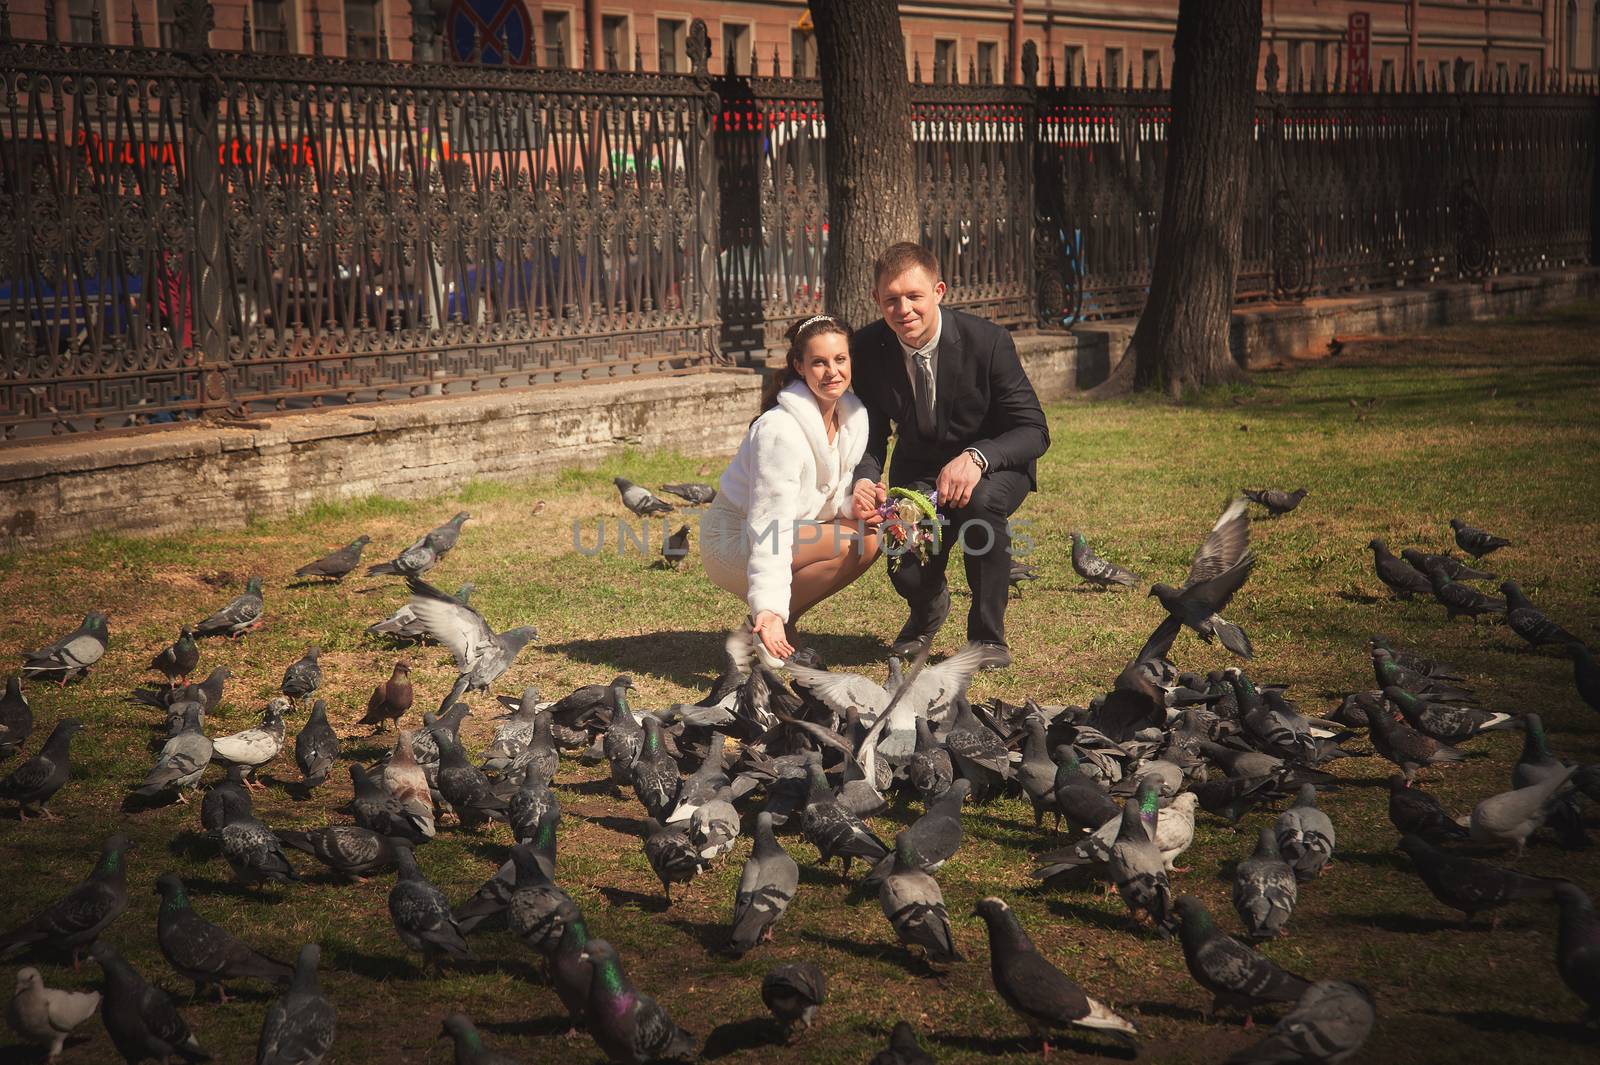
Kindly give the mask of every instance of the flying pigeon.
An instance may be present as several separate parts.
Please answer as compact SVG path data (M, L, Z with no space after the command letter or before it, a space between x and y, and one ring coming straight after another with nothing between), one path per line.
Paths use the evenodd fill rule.
M178 686L179 682L186 684L189 676L198 665L199 649L191 626L184 625L177 640L152 658L149 668L165 675L170 686Z
M203 1050L166 991L147 982L106 942L98 942L91 948L90 955L103 969L106 977L102 1003L102 1019L113 1044L127 1063L134 1065L152 1058L168 1063L175 1054L190 1063L209 1061L212 1055Z
M442 892L427 880L418 867L409 846L397 846L396 852L399 875L389 894L388 905L392 923L401 941L410 949L423 955L424 965L431 963L437 967L443 958L471 960L473 956L461 934L446 898Z
M1508 608L1508 623L1513 631L1534 647L1552 644L1565 645L1583 642L1547 616L1532 604L1515 581L1507 580L1498 587L1505 597Z
M90 875L50 906L26 922L0 937L0 960L10 959L35 945L54 951L71 951L74 967L85 948L94 943L99 934L126 909L128 902L126 887L126 855L131 845L126 835L116 832L104 842L99 859Z
M307 831L295 830L278 830L276 834L281 842L294 849L311 855L336 873L351 881L362 882L376 870L396 865L397 846L388 838L356 825L334 825Z
M533 626L521 626L497 635L477 611L415 577L407 575L407 585L411 592L411 604L420 622L434 639L451 651L460 674L450 692L440 703L441 710L452 705L466 692L486 690L490 684L507 671L525 645L539 635Z
M255 788L265 787L254 780L254 773L277 756L283 748L285 729L282 713L289 708L288 700L278 697L270 701L263 713L261 724L228 736L213 739L213 760L225 766L241 764L250 768L243 780L245 786Z
M199 720L201 711L199 703L186 703L187 711L183 728L166 742L142 785L134 790L134 794L148 799L171 793L181 802L188 802L181 789L198 787L204 774L212 759L213 741L201 732Z
M1447 813L1436 798L1411 783L1401 774L1392 774L1389 779L1390 792L1388 810L1391 823L1404 835L1418 835L1432 844L1459 842L1469 838L1469 831Z
M7 1019L13 1031L26 1042L47 1047L47 1061L56 1062L73 1030L93 1016L101 1000L99 992L77 992L46 987L37 968L25 967L17 971L15 993L8 1004Z
M1292 512L1300 503L1308 492L1304 487L1291 492L1274 489L1241 489L1241 494L1248 500L1265 508L1273 518Z
M422 642L433 642L426 629L422 626L408 601L400 606L392 615L367 627L366 633L376 636L387 636L399 641ZM466 582L455 593L456 600L463 605L468 604L475 585L471 582Z
M56 725L38 753L22 762L8 775L0 780L0 799L17 802L19 820L25 820L29 810L46 820L62 820L47 808L48 801L71 779L70 745L72 738L85 727L77 718L62 718Z
M322 682L322 673L318 659L320 649L314 645L309 647L301 658L287 667L282 680L280 689L283 695L294 701L306 698L318 689Z
M1484 530L1470 525L1458 518L1452 518L1450 522L1457 545L1477 560L1503 547L1510 545L1510 541L1489 533Z
M702 505L711 503L716 499L717 489L710 485L698 483L678 483L661 485L661 491L677 496L692 505ZM626 503L626 490L624 489L624 500Z
M1252 856L1240 862L1236 868L1232 885L1232 901L1250 939L1264 939L1281 935L1295 907L1298 892L1296 872L1280 855L1274 828L1265 826L1260 829L1257 846Z
M456 545L463 523L471 517L467 512L460 512L444 524L431 530L408 547L391 561L377 564L368 568L367 575L400 575L408 577L419 576L430 569Z
M325 782L340 753L339 740L327 719L325 700L318 699L314 702L309 718L295 738L295 759L307 791L313 789Z
M261 623L264 613L264 600L262 594L262 579L256 575L248 579L245 592L236 597L219 610L193 626L194 633L198 636L225 635L232 639L238 637Z
M948 915L941 890L932 876L918 867L918 859L909 836L909 829L897 835L890 871L882 877L879 895L881 910L903 945L922 947L929 962L951 962L964 960L954 944Z
M92 610L77 629L56 641L38 650L23 654L22 676L29 679L57 679L63 686L70 680L87 676L91 668L105 653L109 638L107 614Z
M236 938L225 929L199 916L193 909L181 879L169 871L157 879L155 890L161 897L157 923L157 942L162 954L177 973L193 983L196 997L215 985L220 1003L228 1002L225 982L247 979L287 982L294 973L290 966L259 953Z
M1245 500L1239 498L1227 507L1196 554L1182 590L1160 582L1152 587L1148 595L1158 598L1167 612L1209 642L1214 637L1233 653L1248 659L1253 653L1250 642L1243 629L1221 617L1220 613L1246 581L1255 563L1255 558L1248 545L1248 519Z
M647 489L637 485L620 476L612 479L618 490L623 504L637 516L644 517L671 512L675 509L673 505L657 498Z
M1321 981L1311 986L1300 999L1295 1008L1283 1017L1260 1043L1236 1053L1227 1059L1227 1065L1276 1065L1293 1062L1334 1064L1356 1056L1372 1031L1376 1018L1372 995L1366 988L1358 984L1336 981Z
M349 544L327 555L296 570L294 576L304 578L320 577L329 578L335 582L340 581L357 567L365 547L370 541L370 537L362 534Z
M1184 895L1174 903L1186 965L1195 981L1214 996L1211 1013L1225 1007L1242 1011L1248 1019L1255 1008L1268 1003L1297 1001L1311 985L1305 979L1286 971L1248 947L1217 929L1208 911L1196 897Z
M772 813L764 811L758 814L752 851L743 868L735 895L728 951L737 956L743 956L758 943L771 939L773 928L795 895L799 880L799 866L774 837Z
M1367 546L1373 551L1376 576L1400 598L1409 599L1416 595L1432 595L1432 585L1427 575L1393 555L1383 539L1373 538Z
M998 994L1043 1042L1044 1051L1048 1053L1050 1032L1075 1027L1110 1033L1130 1044L1137 1033L1135 1026L1090 996L1039 952L1008 905L998 897L988 897L978 902L974 914L985 921L988 931L992 980Z
M1336 840L1336 834L1331 819L1317 807L1315 784L1307 783L1302 785L1295 803L1279 815L1274 827L1279 853L1293 868L1298 881L1305 882L1320 876L1326 865L1331 862Z
M1069 532L1071 542L1071 562L1074 570L1088 585L1102 590L1114 586L1135 587L1143 580L1138 574L1098 557L1089 546L1083 534L1077 531Z
M508 1056L489 1049L470 1018L464 1013L453 1013L443 1020L440 1038L448 1036L453 1040L455 1052L455 1065L521 1065L518 1061Z
M300 948L289 989L270 1005L264 1018L257 1046L256 1065L320 1065L332 1048L336 1032L336 1012L332 1003L321 991L317 975L321 950L317 944L306 944Z
M764 976L761 986L761 998L777 1022L787 1042L798 1031L804 1031L814 1023L818 1010L826 1001L826 977L815 963L801 962L776 966Z
M1524 899L1546 900L1553 897L1556 887L1565 880L1531 876L1466 857L1445 853L1415 834L1401 838L1399 849L1410 857L1415 870L1436 899L1447 906L1463 913L1469 923L1479 912Z

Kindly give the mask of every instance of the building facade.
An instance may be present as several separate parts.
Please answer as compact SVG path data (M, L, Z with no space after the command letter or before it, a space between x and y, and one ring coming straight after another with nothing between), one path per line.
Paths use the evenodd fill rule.
M703 18L711 36L713 73L817 75L815 39L804 0L214 0L213 47L240 49L247 22L255 51L412 58L414 17L430 20L438 36L423 35L424 50L469 55L476 34L481 55L520 64L675 72L687 70L686 42L691 21ZM1515 80L1550 69L1565 74L1600 73L1600 0L1264 0L1264 51L1275 53L1289 86L1327 84L1346 64L1344 43L1352 12L1370 19L1369 69L1374 84L1403 84L1408 71L1430 82L1463 61L1474 72ZM1140 85L1170 78L1177 0L969 0L945 2L901 2L908 71L932 81L1006 81L1023 41L1034 41L1041 57L1041 78ZM15 37L47 38L47 15L62 39L132 44L136 31L146 46L171 44L179 0L13 0L9 17Z

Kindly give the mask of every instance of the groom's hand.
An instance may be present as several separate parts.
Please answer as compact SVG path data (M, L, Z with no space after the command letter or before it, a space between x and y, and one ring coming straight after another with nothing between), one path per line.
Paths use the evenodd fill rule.
M877 513L877 509L887 497L886 488L882 483L863 478L855 483L852 494L853 508L853 517L864 522L870 527L877 527L884 519Z
M940 509L965 507L969 502L983 472L971 454L964 451L944 466L937 479L936 490Z

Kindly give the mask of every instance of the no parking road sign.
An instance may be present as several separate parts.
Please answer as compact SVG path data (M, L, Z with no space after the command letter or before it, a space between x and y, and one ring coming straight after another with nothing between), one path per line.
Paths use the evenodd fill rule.
M487 64L526 66L530 64L532 53L532 22L523 0L451 0L447 23L452 52L457 61L467 61L472 54L475 34L481 50L481 62Z

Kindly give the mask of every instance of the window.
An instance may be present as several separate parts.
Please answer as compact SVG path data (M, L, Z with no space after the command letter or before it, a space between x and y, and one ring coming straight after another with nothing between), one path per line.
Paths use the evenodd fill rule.
M552 68L565 68L569 66L569 45L571 20L568 12L560 11L547 11L542 14L541 33L545 51L544 66Z
M1161 56L1159 50L1144 50L1142 54L1142 63L1143 85L1147 88L1154 87L1157 82Z
M1084 48L1080 45L1069 44L1064 47L1064 67L1062 83L1066 85L1082 84L1086 77L1086 71L1083 66L1084 60Z
M1507 81L1509 73L1508 63L1501 61L1496 63L1495 74L1496 83L1494 87L1499 88L1505 85Z
M672 73L687 72L689 67L686 51L687 24L682 19L657 19L658 71L662 73Z
M1462 63L1461 70L1461 87L1464 89L1476 88L1475 81L1475 63L1470 61Z
M749 76L753 72L751 68L753 43L752 30L750 24L723 22L723 33L724 74Z
M1313 85L1321 89L1326 89L1328 85L1328 44L1324 41L1312 42L1311 51L1312 66L1311 79Z
M933 77L936 84L949 83L958 79L958 74L956 66L958 59L958 42L950 39L936 39L934 43L934 64Z
M1302 45L1300 41L1291 40L1286 42L1285 80L1283 84L1284 91L1297 91L1302 75Z
M1530 63L1521 61L1518 65L1518 86L1524 89L1529 87L1531 83L1530 77L1531 73Z
M625 15L603 15L601 21L601 29L603 56L603 68L607 70L624 70L631 69L632 49L629 42L629 17Z
M974 78L978 84L991 84L996 83L999 46L997 42L989 41L976 42Z
M813 31L795 28L791 30L791 76L798 78L811 78L819 76L816 57L816 43Z
M1577 44L1579 39L1578 24L1578 13L1577 0L1568 0L1566 12L1567 33L1565 38L1566 42L1566 57L1565 69L1572 70L1577 67Z
M175 8L175 0L157 0L156 7L157 33L157 44L164 49L173 49L177 47L177 32Z
M344 0L344 11L347 55L358 58L378 58L378 30L382 15L378 0Z
M1454 89L1452 68L1453 64L1448 60L1440 60L1437 65L1438 87L1445 92Z
M1395 63L1393 59L1383 59L1381 62L1378 89L1392 91L1395 87L1394 77L1395 73Z
M1123 50L1119 48L1113 48L1107 47L1105 51L1104 62L1104 69L1105 85L1112 87L1120 87L1122 83L1123 59Z
M69 40L74 43L92 43L94 35L93 30L94 17L98 0L70 0L68 12L69 18Z
M289 51L287 17L285 0L252 0L252 20L254 35L254 47L257 52L272 54L285 54Z

